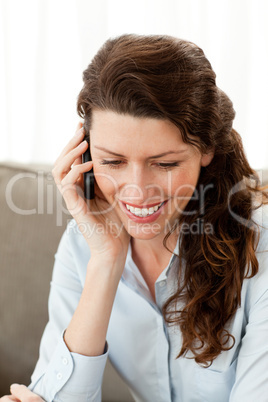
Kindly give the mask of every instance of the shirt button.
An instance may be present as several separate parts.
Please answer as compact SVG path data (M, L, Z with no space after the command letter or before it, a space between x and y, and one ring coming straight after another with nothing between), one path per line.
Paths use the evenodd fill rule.
M67 358L63 358L62 361L63 365L66 365L64 366L68 365L68 359Z
M160 287L164 287L166 285L166 281L161 281L159 284Z
M59 372L57 375L57 380L61 380L62 378L62 373Z

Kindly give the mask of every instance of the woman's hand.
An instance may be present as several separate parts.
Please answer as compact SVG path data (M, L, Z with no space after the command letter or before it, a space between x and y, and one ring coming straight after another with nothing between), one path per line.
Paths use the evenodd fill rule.
M79 123L75 136L71 139L55 162L52 172L56 183L66 203L67 208L76 221L90 248L92 257L105 257L115 259L119 256L126 255L130 238L117 214L111 205L107 201L95 181L95 198L92 200L85 200L84 193L83 173L91 170L93 166L93 162L82 163L82 155L86 150L88 146L87 140L82 142L85 133L81 123Z
M13 384L10 388L12 395L6 396L2 396L4 397L0 398L0 402L7 402L11 401L16 402L44 402L44 400L39 396L30 391L27 387L23 385Z

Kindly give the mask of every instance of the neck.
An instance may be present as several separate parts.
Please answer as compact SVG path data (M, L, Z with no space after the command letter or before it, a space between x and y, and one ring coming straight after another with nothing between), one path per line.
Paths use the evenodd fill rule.
M166 261L168 257L171 257L171 253L167 250L163 244L163 238L159 237L149 240L143 240L139 239L131 238L131 242L132 250L137 254L146 256L145 255L151 259L153 259L161 264L162 261ZM177 243L178 235L172 233L168 239L166 244L169 250L173 251Z

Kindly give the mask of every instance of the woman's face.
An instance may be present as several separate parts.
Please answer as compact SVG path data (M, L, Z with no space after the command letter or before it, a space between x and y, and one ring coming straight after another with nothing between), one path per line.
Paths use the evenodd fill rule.
M150 118L138 118L109 111L94 110L92 116L92 127L90 131L90 142L92 159L94 163L94 173L98 186L107 200L115 209L128 233L133 237L139 239L152 239L157 236L163 237L169 231L174 220L181 214L195 191L194 197L200 197L195 189L199 176L201 166L207 166L214 156L210 154L201 155L197 149L190 145L183 142L179 129L169 121Z

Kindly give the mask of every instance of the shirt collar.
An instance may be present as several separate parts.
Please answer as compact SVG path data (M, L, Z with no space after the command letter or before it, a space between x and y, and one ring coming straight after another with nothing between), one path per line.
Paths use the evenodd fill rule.
M123 272L123 277L127 282L131 282L133 285L133 282L137 282L139 286L140 286L144 287L148 289L147 285L145 281L138 268L134 262L132 258L132 252L131 241L129 244L127 256L126 261L125 268ZM171 268L176 257L179 253L179 237L178 237L175 248L174 247L173 253L170 258L169 262L165 269L163 270L159 276L156 281L156 283L161 281L167 279L170 273Z

